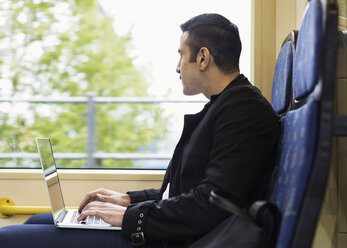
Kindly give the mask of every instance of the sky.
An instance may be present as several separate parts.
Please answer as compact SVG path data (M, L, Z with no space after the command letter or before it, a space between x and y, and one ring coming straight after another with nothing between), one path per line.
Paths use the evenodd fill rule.
M133 37L133 48L130 54L136 57L135 64L140 70L144 71L150 85L149 93L158 97L162 97L183 98L182 88L179 76L175 71L179 56L177 51L178 49L181 32L179 25L194 16L204 13L219 13L226 17L238 26L243 46L241 57L240 66L241 72L248 77L250 76L251 20L251 0L177 0L173 1L153 0L99 0L104 12L109 15L114 19L114 27L117 34L125 34L131 30ZM203 99L202 95L197 98Z

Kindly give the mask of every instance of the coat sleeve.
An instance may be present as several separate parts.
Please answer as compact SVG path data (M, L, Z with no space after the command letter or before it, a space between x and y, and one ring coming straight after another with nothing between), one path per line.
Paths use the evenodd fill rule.
M149 200L158 200L161 198L160 195L160 189L154 189L150 188L152 189L148 189L137 191L130 191L126 193L129 194L131 201L132 204Z
M169 176L169 170L167 170L164 177L163 184L162 183L161 189L152 189L154 188L136 191L128 191L127 194L129 194L131 201L132 204L146 201L151 200L160 200L162 197L162 192L164 192L168 184ZM168 167L169 169L171 165L171 160Z
M202 229L211 226L211 220L219 219L220 221L225 218L228 214L208 202L209 194L212 189L216 189L212 185L204 184L181 195L163 200L152 200L129 205L123 219L122 231L123 235L129 238L132 233L143 232L145 237L146 241L154 241L163 240L174 241L183 240L200 236L208 230Z
M278 134L278 120L270 109L265 107L256 100L254 101L245 99L241 102L228 102L224 105L220 106L212 127L213 139L209 162L205 171L205 179L198 185L187 192L164 200L150 200L129 205L125 213L122 226L122 234L129 239L132 233L143 232L146 241L156 241L160 240L177 241L190 239L194 240L206 233L226 218L230 214L209 202L210 190L222 190L238 198L242 201L247 201L252 193L260 176L264 171L276 145Z

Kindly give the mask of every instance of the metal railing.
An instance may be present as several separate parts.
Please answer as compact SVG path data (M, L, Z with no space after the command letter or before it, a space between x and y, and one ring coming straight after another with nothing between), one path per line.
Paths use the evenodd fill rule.
M149 104L172 103L207 103L203 100L168 99L157 99L141 97L97 97L95 93L91 92L85 97L61 97L57 98L51 97L34 97L30 98L8 97L0 97L0 103L6 102L13 103L17 102L38 103L65 103L86 104L87 112L86 120L87 132L86 153L56 153L54 158L61 159L86 159L87 163L86 167L90 168L94 167L94 163L96 159L139 160L168 160L171 158L171 154L154 154L132 153L103 153L95 152L96 148L95 146L96 142L96 113L95 104L101 103L104 104L112 103ZM39 159L38 154L34 153L0 153L0 159Z
M32 215L44 213L51 213L51 207L45 206L15 206L15 205L12 199L7 197L3 197L1 198L0 199L0 218L5 219L10 217L13 215Z

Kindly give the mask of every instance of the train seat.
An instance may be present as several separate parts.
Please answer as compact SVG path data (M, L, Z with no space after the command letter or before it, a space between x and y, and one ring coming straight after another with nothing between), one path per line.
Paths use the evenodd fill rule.
M264 212L259 211L255 219L260 219L259 225L271 233L278 231L277 240L273 246L281 248L304 248L311 247L325 193L329 173L331 153L331 144L334 133L334 123L337 123L334 114L335 80L336 74L337 26L337 0L310 0L307 5L294 49L295 43L284 42L277 60L273 81L272 104L277 113L281 115L282 134L277 154L276 166L269 184L266 200L276 205L281 214L281 221L277 230L272 218L264 218ZM247 210L251 213L252 206Z

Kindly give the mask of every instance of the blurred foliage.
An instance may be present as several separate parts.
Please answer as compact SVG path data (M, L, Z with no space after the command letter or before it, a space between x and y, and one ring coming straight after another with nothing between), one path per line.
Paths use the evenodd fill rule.
M56 98L70 96L86 96L88 92L95 92L97 96L146 97L148 84L143 75L133 64L134 58L129 56L131 45L131 32L123 36L117 35L112 25L113 19L106 15L97 0L1 0L0 5L0 96L25 97L50 96ZM32 104L4 103L0 105L0 152L36 152L34 137L51 137L55 152L70 153L85 153L87 136L86 117L86 104ZM96 152L125 153L155 151L157 142L165 138L167 119L158 105L150 104L96 104L97 137ZM131 162L108 160L99 166L108 167L132 166ZM85 161L73 161L63 160L57 163L61 166L76 167L83 166ZM17 166L27 166L26 161L17 162Z

